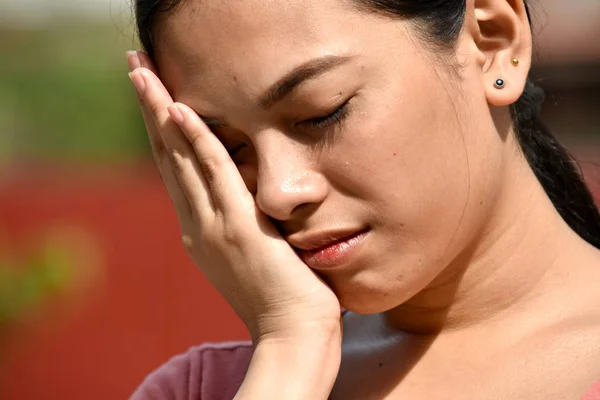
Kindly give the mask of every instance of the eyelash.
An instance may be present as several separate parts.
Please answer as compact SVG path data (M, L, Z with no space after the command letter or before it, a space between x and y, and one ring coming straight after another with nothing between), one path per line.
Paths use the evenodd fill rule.
M349 100L348 100L334 111L331 113L325 116L314 118L302 122L299 124L306 124L312 128L319 129L324 129L329 127L335 124L339 124L348 116L348 112Z
M330 114L320 117L314 118L300 122L299 125L307 125L315 129L325 129L335 124L339 124L348 116L349 112L349 105L350 99L349 99ZM228 151L232 159L239 151L244 149L247 145L243 145Z

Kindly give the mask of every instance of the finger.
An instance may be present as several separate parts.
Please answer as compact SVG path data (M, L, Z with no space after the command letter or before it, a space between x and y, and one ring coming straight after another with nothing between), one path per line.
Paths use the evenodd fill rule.
M193 210L203 222L214 214L213 199L210 192L201 167L192 148L176 123L172 120L167 107L174 104L165 87L151 71L141 68L133 72L139 72L146 84L143 96L144 100L143 105L144 110L152 119L166 148L166 153L182 190Z
M154 158L156 164L163 182L166 188L177 215L182 230L186 230L193 215L191 206L188 198L182 188L182 185L178 178L174 167L168 155L168 153L159 135L155 135L155 138L150 140ZM142 113L147 121L146 126L152 126L152 128L147 128L148 131L156 131L152 117L148 115L147 110L142 106Z
M141 101L140 104L142 113L152 150L154 159L171 200L173 204L179 221L183 228L183 224L190 219L192 214L190 205L180 186L175 173L168 158L166 149L162 140L159 134L153 118ZM145 82L140 82L138 74L132 73L130 77L140 94L144 91Z
M127 51L127 59L130 70L129 76L136 89L142 112L152 148L157 150L158 154L156 154L161 160L164 153L164 147L159 133L158 128L154 122L154 118L144 106L144 94L147 84L143 76L136 70L139 68L147 68L153 71L154 69L152 62L148 56L141 52L135 51ZM168 100L172 102L169 95Z
M169 108L170 115L179 125L193 149L202 169L217 209L229 214L254 208L254 201L245 184L234 162L223 145L193 110L181 103L176 103Z
M150 70L157 76L158 76L157 70L153 62L149 56L145 53L141 51L127 51L126 55L129 68L131 72L138 68L143 67Z
M154 154L157 158L157 162L163 159L165 154L165 149L159 130L151 113L145 106L144 94L147 84L144 78L140 73L138 68L129 74L129 76L136 89L144 121L149 137L151 146L155 152Z

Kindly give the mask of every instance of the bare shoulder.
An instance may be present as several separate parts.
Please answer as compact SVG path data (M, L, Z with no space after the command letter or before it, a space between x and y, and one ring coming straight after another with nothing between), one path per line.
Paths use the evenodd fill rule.
M408 334L384 335L379 317L347 314L344 319L344 341L342 365L332 395L332 399L387 398L430 398L435 395L429 382L438 382L437 388L457 399L504 398L514 399L515 393L523 394L520 398L534 399L543 398L579 399L590 388L600 380L600 312L591 312L592 307L578 315L572 315L538 331L492 357L482 357L470 346L465 347L460 358L452 357L453 351L440 351L434 343L418 339Z
M547 390L551 393L560 393L565 398L579 399L587 390L600 381L600 306L597 310L591 308L580 313L572 315L545 328L524 339L511 353L508 364L505 364L508 378L512 371L518 375L516 371L526 371L528 366L535 366L536 374L530 377L528 381L531 388L539 391Z

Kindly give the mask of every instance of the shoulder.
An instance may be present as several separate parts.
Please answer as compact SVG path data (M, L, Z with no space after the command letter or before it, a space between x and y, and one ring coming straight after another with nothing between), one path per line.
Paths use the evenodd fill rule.
M226 342L215 344L210 343L191 348L186 352L174 357L149 375L145 379L129 400L229 400L234 397L244 378L253 353L253 348L251 342Z

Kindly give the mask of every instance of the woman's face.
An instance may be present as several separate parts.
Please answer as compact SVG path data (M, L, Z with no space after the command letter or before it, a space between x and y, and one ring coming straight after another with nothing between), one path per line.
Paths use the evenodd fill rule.
M323 233L335 238L335 231L368 233L342 258L336 252L314 257L302 253L308 265L330 284L344 307L361 313L382 312L399 305L439 279L482 229L501 181L502 138L497 134L485 96L479 67L471 55L478 50L465 34L459 39L457 54L462 54L460 80L413 35L412 23L358 11L341 0L261 1L185 0L177 10L163 17L158 26L157 63L162 79L175 99L188 105L204 118L230 152L262 212L270 217L290 244L305 248L306 238ZM293 71L300 73L273 92L273 88Z

